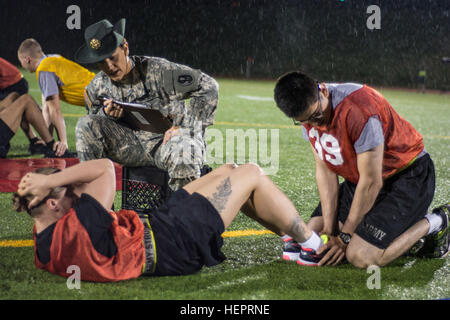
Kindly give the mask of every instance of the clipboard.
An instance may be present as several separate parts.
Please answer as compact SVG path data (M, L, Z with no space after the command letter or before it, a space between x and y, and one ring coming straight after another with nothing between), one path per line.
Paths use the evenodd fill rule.
M157 110L151 109L145 105L136 103L131 103L118 101L113 99L112 102L122 107L124 111L121 120L122 120L133 128L151 132L163 134L173 125L167 118L163 116L161 112ZM99 99L102 103L109 99L105 97L99 97Z

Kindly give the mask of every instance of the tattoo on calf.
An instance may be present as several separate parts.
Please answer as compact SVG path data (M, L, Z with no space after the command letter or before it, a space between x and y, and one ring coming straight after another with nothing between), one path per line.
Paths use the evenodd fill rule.
M303 242L306 241L305 236L305 231L302 225L302 221L300 217L298 216L296 216L291 223L291 224L287 233L288 234L299 242Z
M220 183L217 187L215 192L210 196L206 197L213 205L220 214L224 209L227 203L228 199L232 192L230 178L228 177Z

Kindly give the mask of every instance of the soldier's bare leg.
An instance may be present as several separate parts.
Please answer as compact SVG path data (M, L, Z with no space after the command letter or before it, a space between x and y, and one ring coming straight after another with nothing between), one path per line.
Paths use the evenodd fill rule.
M0 116L7 126L15 133L16 133L23 119L32 124L38 132L45 142L49 142L53 139L50 134L47 128L44 120L38 106L32 97L27 94L25 94L15 99L11 104L4 108L0 112Z
M6 98L1 101L0 102L0 111L12 104L15 100L19 98L21 96L17 93L15 92L11 92ZM22 119L21 125L20 125L25 134L30 141L32 140L30 139L36 138L36 136L30 124L26 119Z
M14 92L12 92L2 100L0 102L0 111L1 111L5 108L12 104L20 95L18 93Z
M190 193L196 192L207 198L217 210L221 216L224 222L225 228L229 226L237 213L241 210L248 215L279 235L288 234L294 238L297 242L305 242L312 234L312 232L301 218L292 202L287 197L263 172L256 164L246 164L238 167L227 165L215 170L222 170L214 175L207 175L184 187L184 189ZM250 212L247 210L249 205L253 208Z

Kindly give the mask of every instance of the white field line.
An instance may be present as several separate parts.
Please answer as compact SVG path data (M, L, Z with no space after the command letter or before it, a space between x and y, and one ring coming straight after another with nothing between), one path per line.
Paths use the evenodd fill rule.
M263 101L274 102L274 98L272 97L264 97L256 96L240 95L236 95L236 97L243 99L254 101Z
M235 286L239 285L244 284L249 281L260 280L266 277L266 274L262 273L264 274L246 276L244 277L238 278L231 281L221 281L215 285L209 286L204 290L219 290L224 288L227 287Z
M450 259L446 258L443 266L434 272L433 279L429 283L422 287L410 287L410 288L391 285L386 288L383 293L383 298L388 299L413 300L424 299L428 300L450 298ZM405 265L406 273L413 263Z

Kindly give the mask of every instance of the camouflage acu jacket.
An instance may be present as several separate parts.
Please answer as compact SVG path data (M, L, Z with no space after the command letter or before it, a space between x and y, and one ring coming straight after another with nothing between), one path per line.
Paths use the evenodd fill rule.
M213 124L215 114L218 103L218 84L213 78L199 71L183 65L174 63L162 58L142 56L131 56L133 67L126 79L118 82L112 80L102 71L98 73L87 87L85 97L88 114L99 114L107 116L103 111L103 106L98 97L106 97L121 101L145 104L150 108L159 110L162 114L170 119L174 125L196 130L200 128L204 131L206 127ZM189 105L185 105L185 99L190 99Z

